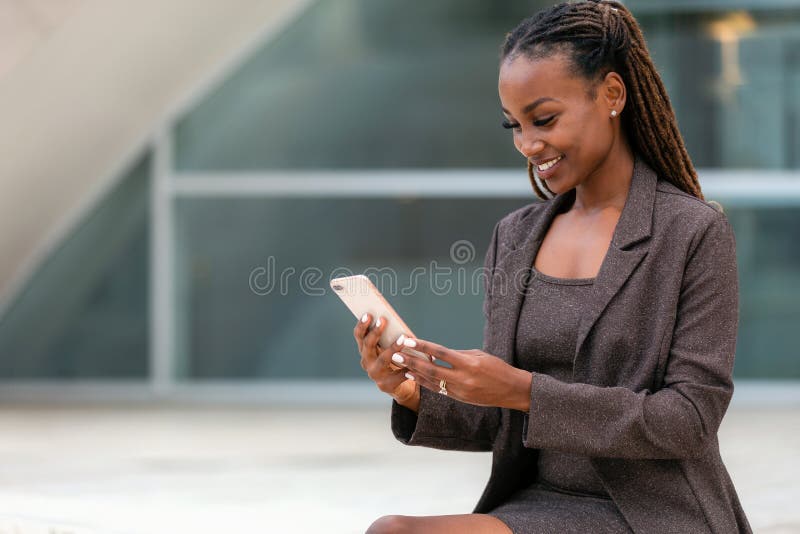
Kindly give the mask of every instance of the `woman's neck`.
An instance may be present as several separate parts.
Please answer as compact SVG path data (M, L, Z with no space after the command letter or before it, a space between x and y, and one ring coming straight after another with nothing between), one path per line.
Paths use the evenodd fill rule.
M632 179L634 162L634 154L628 142L621 142L616 148L611 151L605 161L583 182L576 187L575 199L569 210L582 215L592 215L611 208L621 212L625 203Z

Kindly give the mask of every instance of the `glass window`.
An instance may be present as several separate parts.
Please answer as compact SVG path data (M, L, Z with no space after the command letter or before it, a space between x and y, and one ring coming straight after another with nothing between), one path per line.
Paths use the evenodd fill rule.
M256 181L275 170L514 168L526 184L525 166L502 122L497 92L497 57L504 35L525 17L554 2L460 0L410 4L396 0L321 0L248 58L179 120L174 130L176 176L209 177L222 185L219 196L193 196L191 183L174 191L174 206L175 374L181 380L232 378L364 378L351 332L356 320L326 285L338 267L342 274L369 273L416 334L459 348L482 345L482 287L458 276L479 270L494 223L507 213L534 200L533 196L464 198L455 186L451 197L369 197L249 196L241 191L225 191L225 178L245 170ZM800 165L800 10L784 8L786 2L656 1L627 1L643 27L696 166L708 168L797 169ZM112 191L40 267L0 321L0 378L144 378L148 377L149 154L133 165ZM800 233L800 209L738 205L726 210L736 232L740 274L740 325L735 374L739 378L800 378L800 363L792 337L800 318L800 254L793 242ZM438 278L450 290L431 285L432 264L451 272ZM460 242L469 255L464 264L450 249ZM330 172L332 181L348 172ZM429 269L420 281L418 267Z
M796 245L800 230L800 208L782 208L760 209L728 208L726 213L735 231L740 284L740 305L739 332L734 377L787 379L800 377L800 351L797 347L795 332L800 321L800 249Z
M503 167L523 165L507 131L501 127L502 114L497 94L498 52L504 35L514 24L548 2L467 0L408 3L397 0L324 0L316 3L295 23L266 44L176 124L176 164L180 171L423 167Z
M416 335L459 348L481 348L483 287L479 278L494 223L504 214L528 203L530 199L389 198L385 199L315 198L271 198L267 199L181 199L176 205L178 253L176 257L177 313L181 327L177 337L179 376L191 378L364 378L352 332L357 320L327 285L334 276L367 273ZM434 281L431 272L441 273Z
M416 334L456 348L480 347L482 340L482 286L458 285L459 266L468 279L480 269L494 222L531 199L394 199L298 198L232 199L184 199L177 203L177 269L179 332L179 375L183 378L323 378L364 377L351 333L356 320L326 285L336 269L346 270L341 275L367 272ZM735 371L736 378L800 378L800 366L792 334L800 319L800 253L792 243L797 234L800 210L793 208L771 209L726 208L736 233L740 275L740 324ZM452 272L439 278L442 284L452 284L450 291L439 291L424 278L413 292L402 291L414 278L414 268L431 270L432 263ZM450 248L464 242L471 259L462 265Z
M409 4L395 0L323 0L313 5L299 20L268 42L178 122L176 130L176 162L180 171L249 171L270 169L498 167L516 167L522 161L502 127L497 88L497 57L504 35L525 17L554 2L490 2L467 0ZM739 2L734 4L717 2L637 2L627 3L639 20L676 112L690 154L698 167L800 169L800 9L774 7L780 3Z
M18 379L61 378L68 379L111 378L147 378L148 366L149 164L149 156L145 155L137 161L68 238L58 246L37 270L22 291L0 319L0 377Z
M525 17L554 2L445 2L409 4L396 1L322 0L246 60L178 122L175 130L177 171L186 176L218 171L213 177L221 181L237 171L322 170L397 168L518 168L525 182L523 162L501 124L497 87L497 55L505 33ZM431 209L419 221L401 198L378 199L185 199L178 201L178 356L180 377L330 377L363 376L347 334L353 322L334 295L314 299L304 294L256 295L241 283L270 256L296 266L318 265L327 276L335 265L348 265L355 273L370 265L394 266L401 275L438 254L458 238L456 233L438 234L427 225ZM786 2L658 1L627 1L640 23L666 86L691 156L699 168L797 169L800 161L800 55L800 9L786 9ZM800 377L789 339L800 310L792 282L800 264L789 252L789 237L797 234L797 209L729 208L737 236L741 274L741 322L736 377ZM435 298L420 291L412 300L400 294L393 302L420 336L433 324L438 325L429 337L460 343L448 333L459 320L474 347L480 342L480 303L463 297ZM531 197L511 199L480 201L494 216L470 216L472 199L416 199L412 205L435 206L449 215L450 227L469 228L480 255L494 221ZM374 214L362 220L387 220L385 229L400 246L385 252L379 238L366 248L337 249L333 241L358 231L363 212ZM323 339L337 339L333 355L323 355L299 324L304 314ZM454 319L426 320L431 310ZM420 246L436 234L435 249ZM375 229L360 229L372 237Z
M627 2L642 26L649 47L666 86L690 154L696 167L723 168L800 169L800 8L776 8L769 2L738 2L742 9L721 9L722 2Z

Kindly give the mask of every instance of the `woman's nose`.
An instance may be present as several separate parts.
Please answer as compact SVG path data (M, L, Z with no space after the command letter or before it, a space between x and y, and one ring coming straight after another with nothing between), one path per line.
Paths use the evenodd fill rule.
M521 154L527 158L534 158L543 151L545 145L542 141L537 139L527 140L523 139L519 144L517 148Z

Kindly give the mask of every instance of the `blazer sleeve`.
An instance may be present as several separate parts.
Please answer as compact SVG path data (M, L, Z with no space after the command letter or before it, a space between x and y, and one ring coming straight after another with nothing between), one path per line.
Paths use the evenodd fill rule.
M418 413L401 405L393 398L391 410L391 428L395 437L404 444L422 446L445 450L476 451L491 451L500 425L500 409L496 407L488 407L472 405L432 391L420 386L420 400ZM499 221L494 228L483 266L484 295L483 308L484 319L483 340L483 350L486 351L490 326L491 296L491 279L494 268L499 225Z
M533 373L530 411L524 416L523 443L528 448L551 448L588 456L644 459L699 458L714 439L733 393L732 374L738 326L738 280L734 233L725 215L716 211L712 222L699 232L687 256L678 304L677 315L662 386L660 390L635 392L625 387L602 387L580 383L566 383L544 374Z

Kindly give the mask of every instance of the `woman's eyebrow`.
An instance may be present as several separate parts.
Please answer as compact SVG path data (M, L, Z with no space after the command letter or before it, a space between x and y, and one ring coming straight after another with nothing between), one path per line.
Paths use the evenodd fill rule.
M523 109L523 114L527 114L534 110L537 106L545 102L550 101L561 102L555 98L549 97L542 97L527 105ZM510 113L510 112L501 106L502 111L506 113Z

